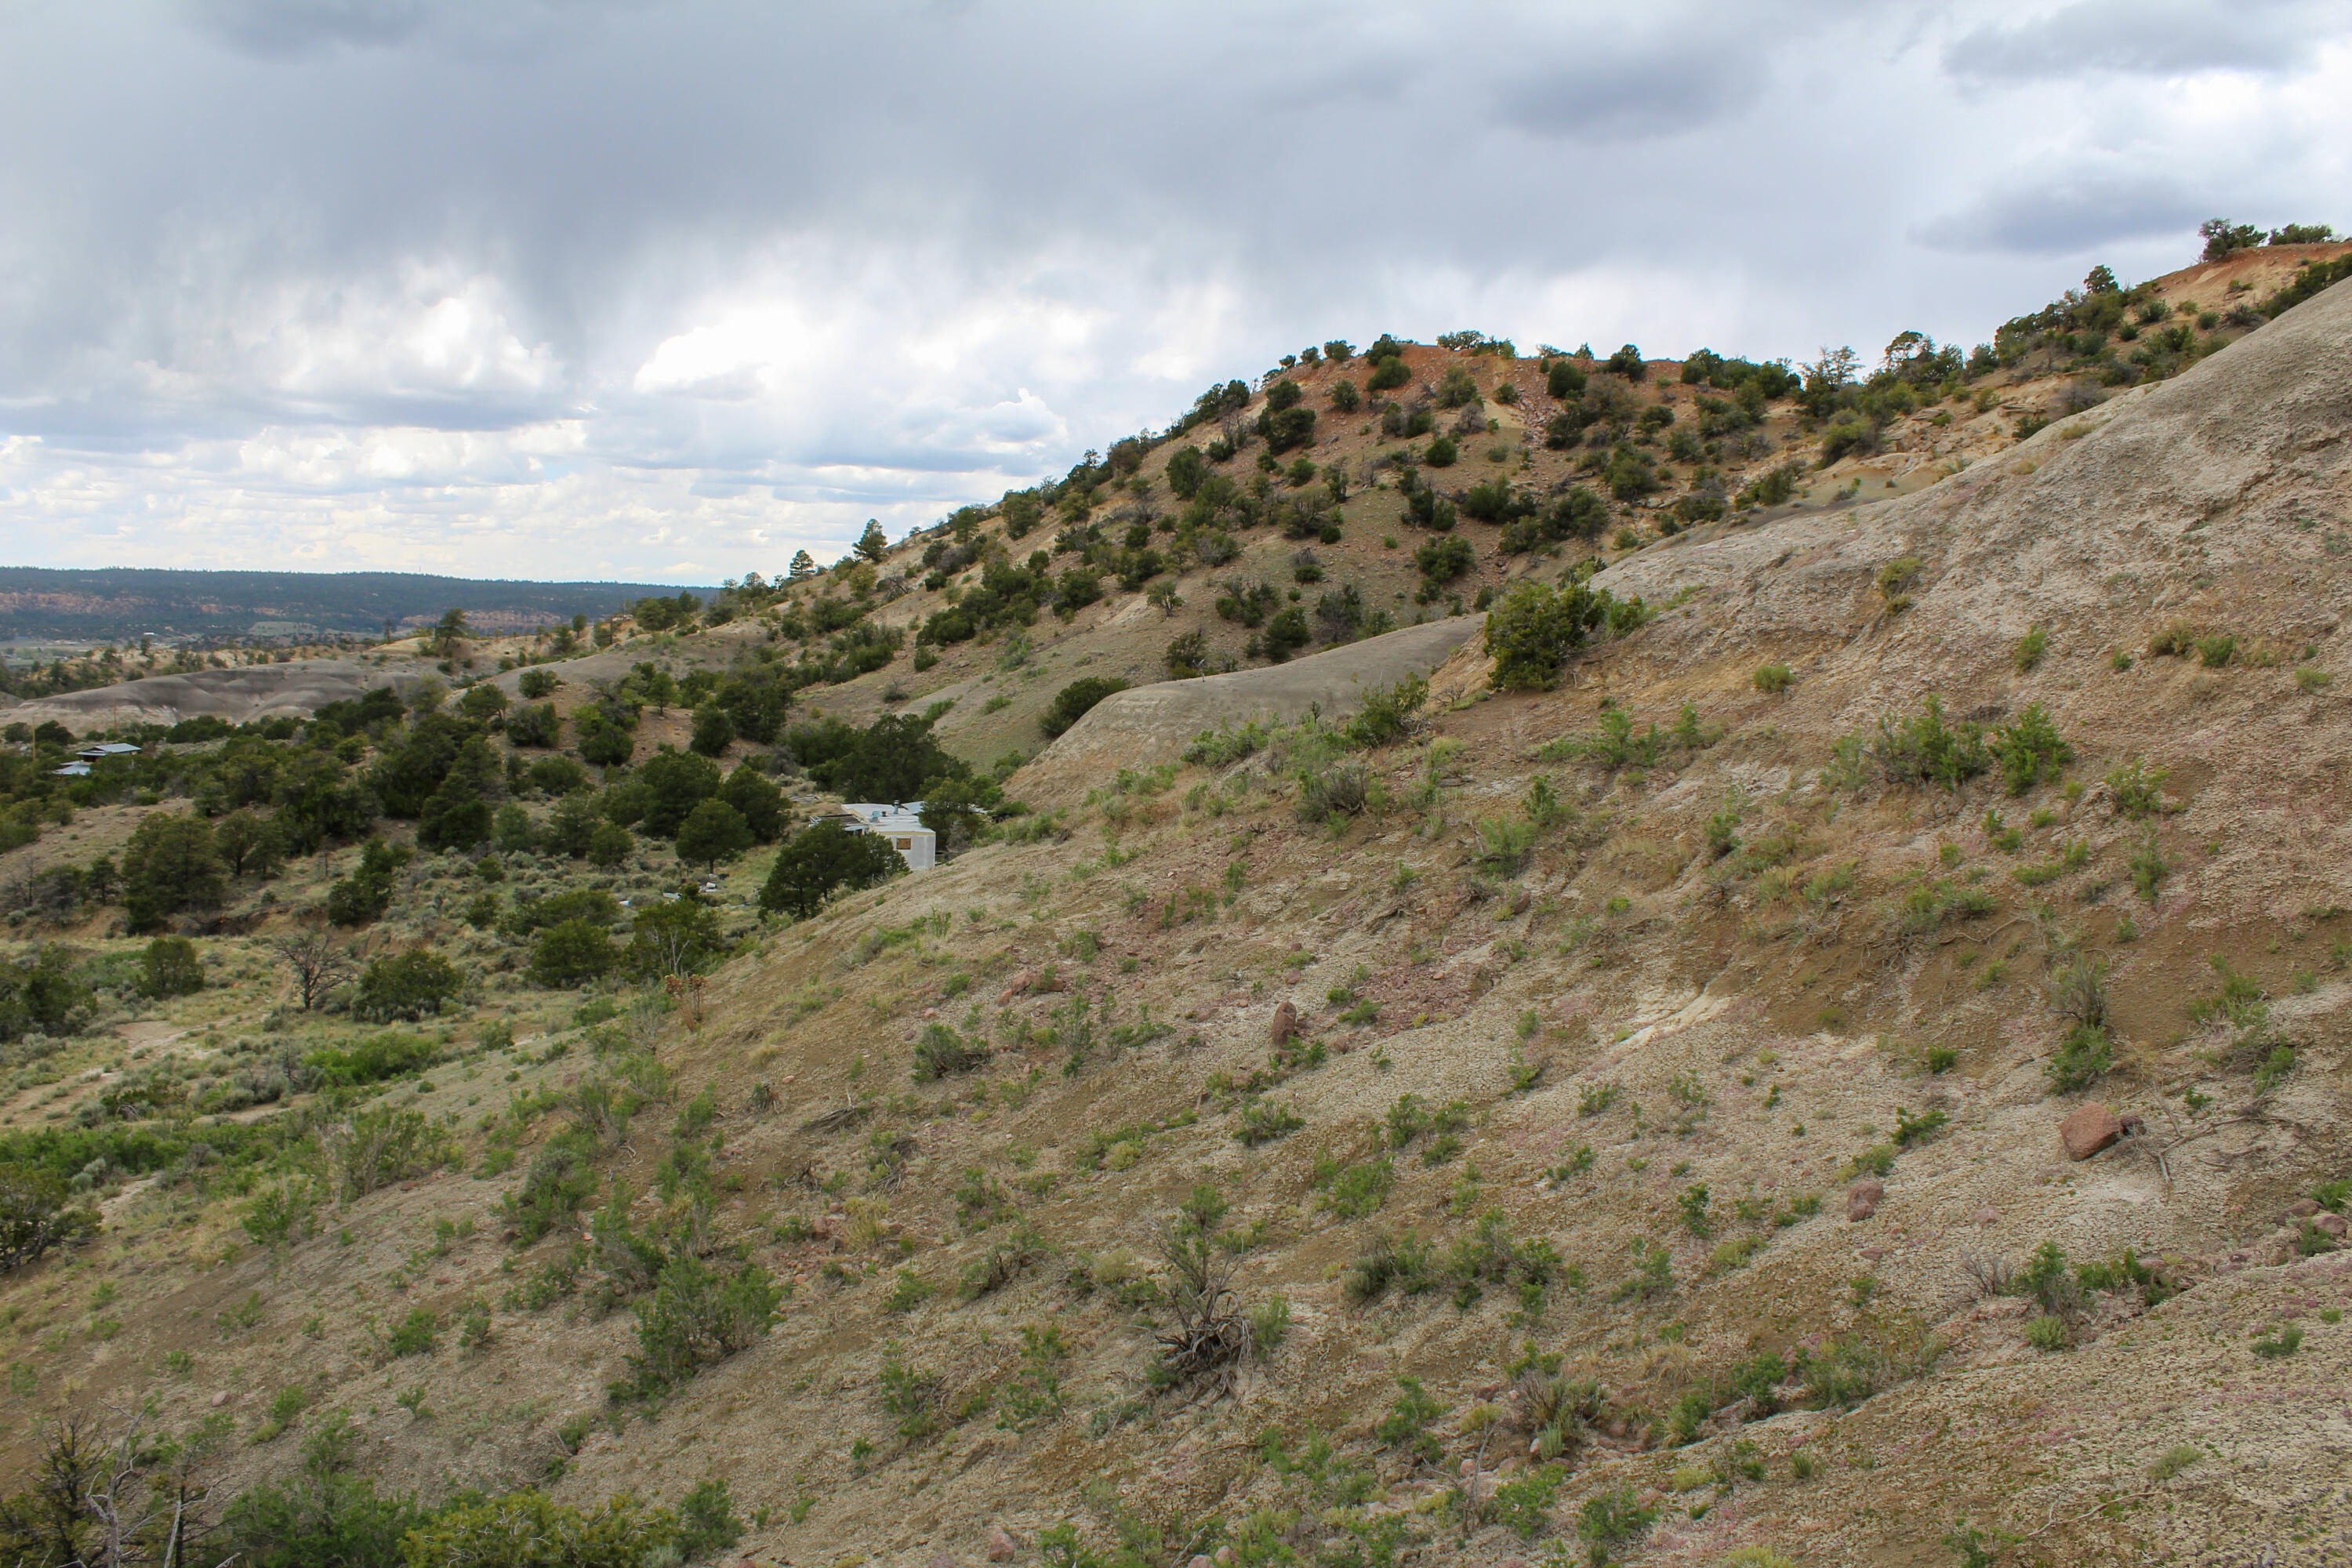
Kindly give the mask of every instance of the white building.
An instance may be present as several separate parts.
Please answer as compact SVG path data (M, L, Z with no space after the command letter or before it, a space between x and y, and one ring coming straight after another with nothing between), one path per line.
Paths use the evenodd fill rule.
M936 835L920 821L922 801L903 804L846 803L841 808L852 830L875 834L885 838L898 850L912 871L932 869L936 864Z

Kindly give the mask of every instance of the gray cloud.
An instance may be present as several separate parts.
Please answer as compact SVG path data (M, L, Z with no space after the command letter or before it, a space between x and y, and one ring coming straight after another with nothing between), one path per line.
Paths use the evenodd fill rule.
M2276 73L2308 67L2330 33L2341 35L2347 10L2336 0L2079 0L2046 16L2015 26L1992 25L1972 29L1952 41L1943 52L1945 67L1956 76L1980 80L2042 80L2070 79L2098 70L2171 79L2223 70Z
M2026 174L1988 192L1956 211L1937 216L1917 226L1914 237L1935 249L1958 253L2008 252L2037 256L2074 255L2101 245L2182 232L2211 214L2213 204L2192 196L2177 182L2161 174L2118 169L2103 174L2074 172L2039 175Z
M878 0L854 7L628 0L152 0L125 16L58 5L0 14L0 528L26 559L230 564L305 558L520 570L551 554L628 574L774 568L793 546L848 539L873 514L898 530L1052 470L1308 342L1473 327L1536 341L1809 355L1822 341L1882 342L1898 324L1969 340L2074 279L2074 250L2102 245L2119 267L2184 259L2208 192L2253 192L2218 209L2283 222L2341 184L2330 153L2352 129L2342 5L2257 6L2216 27L2178 6L2135 24L2080 5L2022 23L1838 0L1641 8L1499 0L1440 9L1336 0L1115 7L1068 0ZM2259 98L2217 111L2147 79L2213 65L2285 70Z
M342 47L391 45L413 38L428 16L425 0L205 0L190 8L193 21L233 46L262 57L303 58Z

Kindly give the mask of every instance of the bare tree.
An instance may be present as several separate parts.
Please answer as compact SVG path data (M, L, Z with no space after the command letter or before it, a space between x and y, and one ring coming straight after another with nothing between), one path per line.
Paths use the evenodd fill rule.
M0 1504L0 1544L13 1561L68 1563L85 1568L124 1568L152 1563L163 1568L209 1568L223 1562L218 1551L201 1544L213 1527L206 1511L211 1489L197 1475L218 1444L219 1432L206 1427L187 1437L160 1441L144 1428L152 1411L143 1405L127 1415L118 1411L121 1430L110 1441L85 1416L68 1415L53 1429L46 1441L40 1475L34 1485Z
M335 986L352 977L356 968L349 952L321 931L308 931L279 940L274 944L281 958L289 964L303 1011L312 1011Z

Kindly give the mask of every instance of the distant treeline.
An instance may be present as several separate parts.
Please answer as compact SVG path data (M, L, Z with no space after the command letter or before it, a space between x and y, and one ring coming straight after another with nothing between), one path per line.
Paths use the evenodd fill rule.
M674 584L486 580L398 573L329 574L109 568L88 570L0 567L0 639L121 642L142 637L237 638L309 632L320 637L377 636L420 619L428 626L454 606L477 626L497 629L567 622L577 613L598 617L621 611L636 599L676 592Z

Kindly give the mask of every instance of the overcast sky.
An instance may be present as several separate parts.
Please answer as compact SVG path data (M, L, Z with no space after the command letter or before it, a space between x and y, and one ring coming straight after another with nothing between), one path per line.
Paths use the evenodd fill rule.
M1876 352L1904 328L1972 343L2105 262L2132 280L2189 263L2200 220L2352 222L2352 0L2085 0L2074 4L1443 4L945 0L653 5L623 0L10 0L0 17L0 553L9 564L352 569L702 582L782 567L803 544L828 560L874 515L896 535L1177 415L1212 381L1255 374L1307 342L1475 328L1517 342L1810 358L1825 343Z

